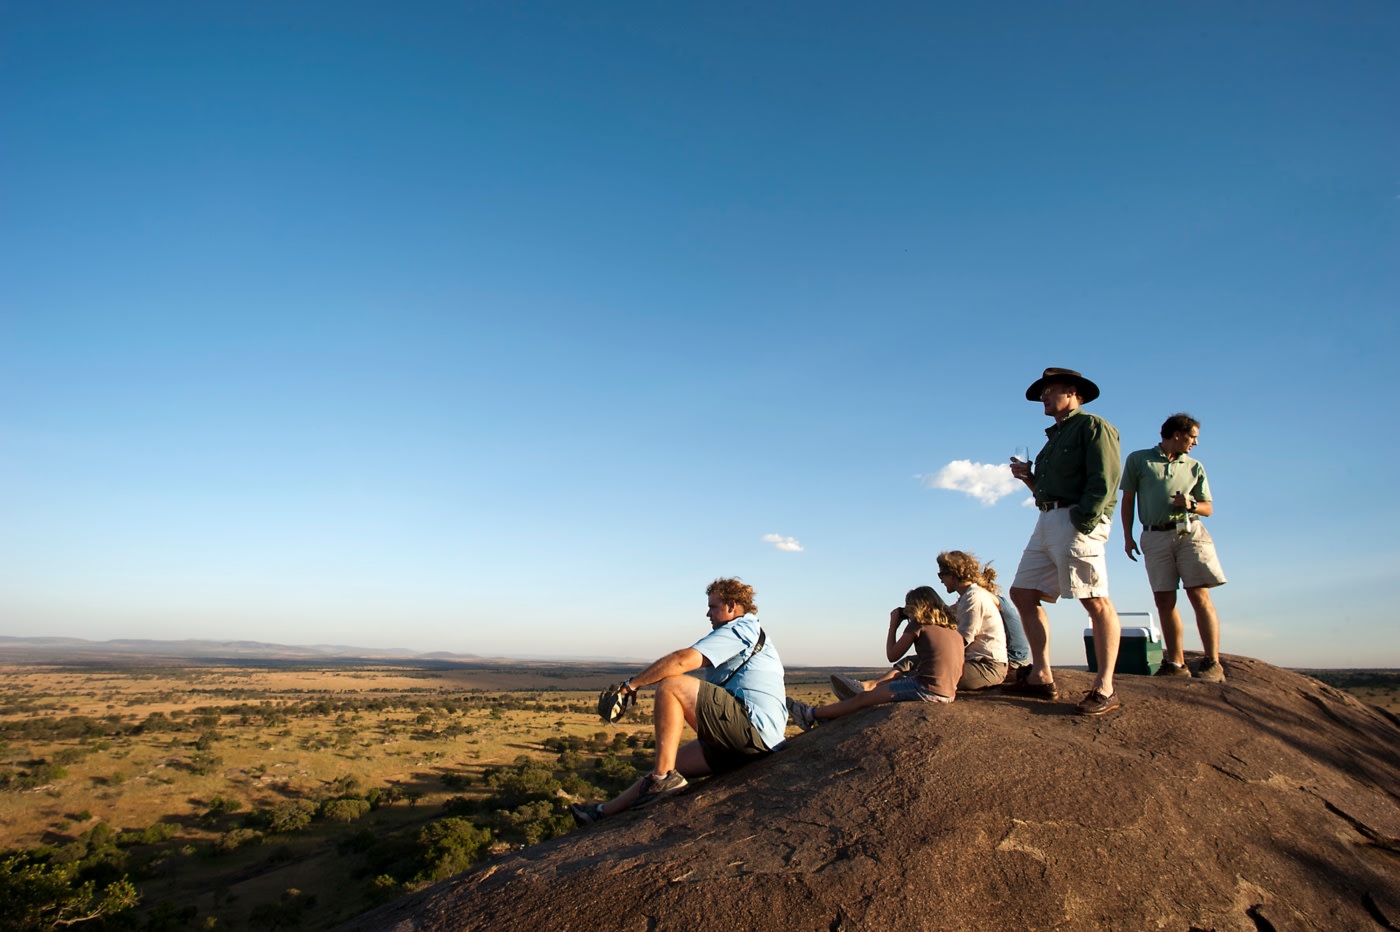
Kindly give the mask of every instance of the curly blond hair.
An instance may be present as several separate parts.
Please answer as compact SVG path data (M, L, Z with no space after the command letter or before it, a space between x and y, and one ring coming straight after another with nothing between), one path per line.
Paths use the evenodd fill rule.
M738 604L745 614L756 614L758 610L753 587L744 583L738 577L732 578L717 578L708 585L705 591L707 596L717 595L725 602L733 602Z
M906 596L905 611L908 618L921 625L936 625L956 629L956 623L947 606L933 588L928 586L921 586L909 591Z
M960 583L975 583L994 596L999 595L999 587L995 585L996 572L989 563L983 565L973 553L961 551L944 551L938 555L937 562L940 574L947 573Z

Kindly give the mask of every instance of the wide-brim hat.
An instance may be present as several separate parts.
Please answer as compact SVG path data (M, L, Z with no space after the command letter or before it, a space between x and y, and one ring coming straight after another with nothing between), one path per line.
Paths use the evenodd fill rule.
M1039 401L1044 387L1051 383L1067 383L1075 386L1082 403L1089 403L1096 399L1100 393L1098 386L1075 370L1054 367L1045 369L1042 376L1030 385L1026 391L1026 400Z

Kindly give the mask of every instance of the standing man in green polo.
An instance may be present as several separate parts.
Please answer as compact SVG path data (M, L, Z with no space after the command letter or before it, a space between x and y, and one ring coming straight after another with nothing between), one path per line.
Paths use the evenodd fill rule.
M1222 682L1225 676L1219 660L1219 621L1208 589L1226 583L1211 536L1199 519L1213 513L1212 496L1203 466L1188 454L1199 442L1200 423L1185 413L1171 415L1160 427L1161 443L1154 448L1135 451L1128 456L1121 481L1125 551L1132 561L1142 554L1164 634L1165 657L1157 676L1190 676L1183 653L1183 623L1176 606L1178 583L1183 587L1194 610L1205 656L1195 675L1209 682ZM1140 552L1132 532L1134 502L1142 527Z
M1039 513L1036 527L1025 549L1010 590L1011 600L1020 612L1032 654L1032 667L1022 669L1008 687L1035 697L1053 700L1058 697L1048 656L1050 624L1042 603L1054 603L1062 594L1080 601L1089 615L1093 629L1097 675L1090 692L1076 705L1080 714L1101 715L1121 707L1114 689L1114 672L1120 641L1119 619L1108 592L1106 545L1110 534L1121 469L1119 434L1110 423L1081 409L1100 395L1098 386L1075 370L1049 367L1026 391L1027 400L1041 402L1054 424L1046 429L1047 441L1032 465L1012 459L1011 472L1032 490Z

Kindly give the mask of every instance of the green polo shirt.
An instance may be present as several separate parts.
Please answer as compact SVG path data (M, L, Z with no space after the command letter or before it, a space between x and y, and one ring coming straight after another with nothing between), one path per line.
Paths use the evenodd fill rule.
M1170 500L1179 491L1199 501L1211 501L1211 495L1205 471L1201 464L1188 455L1182 454L1172 460L1158 447L1135 451L1129 454L1124 468L1120 489L1136 495L1136 509L1140 522L1145 526L1161 525L1176 522L1184 512L1173 507Z
M1057 501L1071 503L1071 522L1083 534L1092 531L1104 517L1111 518L1116 505L1118 483L1120 476L1120 446L1118 431L1105 419L1076 408L1059 423L1046 429L1047 442L1036 456L1033 472L1037 505Z

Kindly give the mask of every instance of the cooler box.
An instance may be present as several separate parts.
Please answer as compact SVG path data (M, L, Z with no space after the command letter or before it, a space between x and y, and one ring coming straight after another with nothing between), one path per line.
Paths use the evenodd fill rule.
M1152 614L1148 612L1119 612L1121 631L1120 649L1115 667L1115 674L1154 675L1160 667L1163 659L1163 643L1161 633L1155 626ZM1092 628L1086 628L1083 633L1089 672L1097 672L1097 665ZM1143 622L1140 626L1134 626L1137 621Z

